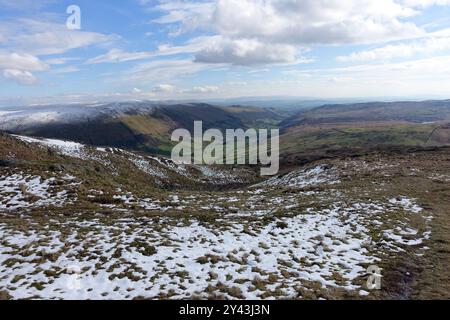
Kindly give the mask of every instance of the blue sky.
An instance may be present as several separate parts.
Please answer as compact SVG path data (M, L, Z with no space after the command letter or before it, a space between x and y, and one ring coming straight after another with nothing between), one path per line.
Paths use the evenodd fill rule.
M450 0L199 0L195 1L149 0L99 0L95 1L21 0L0 0L0 105L111 100L209 99L248 96L304 96L321 98L362 97L449 97L450 79ZM70 5L77 5L81 11L81 30L67 29L66 21L70 15L65 12Z

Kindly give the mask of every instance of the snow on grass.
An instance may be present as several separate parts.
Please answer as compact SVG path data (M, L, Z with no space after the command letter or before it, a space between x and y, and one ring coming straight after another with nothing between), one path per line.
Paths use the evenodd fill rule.
M251 235L244 233L244 226L238 224L226 230L219 231L203 226L193 220L189 226L176 226L153 232L151 224L145 228L123 222L113 226L90 225L97 230L91 233L81 242L70 242L54 261L46 263L45 268L35 261L36 253L26 258L6 253L12 249L10 241L17 237L9 234L4 228L0 228L2 241L8 243L8 247L3 247L0 256L0 288L6 288L16 298L38 297L45 298L117 299L138 297L155 298L169 294L172 298L207 297L206 288L222 285L235 290L224 293L227 298L237 298L260 299L263 294L273 291L282 283L284 287L277 293L284 297L295 297L299 279L317 281L326 286L340 286L350 289L357 289L350 282L366 270L358 264L375 261L363 247L365 241L356 236L350 225L346 225L340 220L338 211L330 211L315 216L299 217L286 220L287 227L281 230L274 222ZM40 243L48 242L53 251L60 247L54 234L37 237ZM73 278L66 269L70 267L84 271ZM22 262L14 264L14 270L3 266L13 258ZM64 270L60 275L48 276L47 270ZM342 277L337 284L335 273L338 269ZM46 254L50 254L49 248L41 247ZM88 240L92 249L84 249ZM254 283L267 282L263 287ZM41 272L31 273L39 267ZM329 230L334 230L333 236L329 235ZM18 282L12 283L14 279L21 278ZM286 273L295 275L286 278ZM126 232L117 233L118 229ZM118 264L118 259L124 260Z
M410 225L408 217L424 217L427 213L412 198L387 196L382 200L354 199L339 188L313 191L300 191L294 189L310 186L339 184L338 171L327 166L318 166L311 169L294 171L286 175L270 179L254 188L217 193L188 192L174 190L137 196L124 188L117 188L110 198L119 203L101 205L119 211L111 218L94 213L93 218L79 217L74 213L68 217L34 221L32 216L21 215L20 227L10 224L8 219L0 220L0 290L15 298L78 299L188 298L267 299L285 299L301 297L302 291L310 285L314 292L323 288L337 288L363 296L370 294L362 285L368 265L377 264L386 254L411 250L425 250L426 241L431 235L431 228ZM67 191L53 189L54 182L63 182L63 186L76 183L76 177L69 175L48 179L22 174L0 176L0 209L8 210L67 203ZM174 169L170 161L139 156L139 165L158 168L164 173ZM186 170L184 174L197 178L226 178L208 168L199 175ZM91 188L88 192L87 198L100 196L104 193ZM133 157L121 151L116 155L128 158ZM279 192L282 187L294 188L288 192ZM110 157L110 150L101 151ZM146 217L145 211L153 211ZM413 251L419 255L424 251Z
M400 197L398 198L394 198L389 200L390 203L395 205L399 205L405 209L407 211L414 213L419 213L423 211L423 208L422 208L415 203L416 199L410 199L406 197Z
M36 144L54 149L62 155L80 159L85 160L93 160L98 162L106 166L110 166L111 162L104 157L89 150L85 145L79 143L68 141L52 139L46 139L42 138L40 139L23 136L12 135L16 138L24 142Z
M149 175L163 179L167 179L166 170L162 168L162 161L155 161L158 163L154 163L156 158L152 157L146 157L130 152L120 149L115 148L116 153L117 152L125 158L132 163L140 170L148 174Z
M181 299L194 297L205 298L220 296L229 299L244 299L297 298L305 283L317 283L324 288L337 288L366 295L359 279L364 276L368 265L376 264L387 249L397 253L403 246L420 246L430 236L404 224L382 226L374 221L384 215L389 216L393 210L406 210L400 203L357 203L348 206L343 202L337 202L328 208L307 210L301 214L273 219L261 224L262 220L256 220L252 223L226 212L215 224L204 223L192 218L179 219L161 216L156 219L129 216L125 219L104 220L97 218L86 219L73 217L55 224L52 228L32 228L15 230L0 222L0 290L6 291L15 298L78 299L130 299L140 297L152 299L161 298ZM372 236L375 229L385 236L380 243L374 243ZM160 211L160 202L149 199L140 200ZM174 194L169 197L175 203L182 204L188 199ZM117 197L124 201L134 202L130 194ZM253 211L253 218L259 215L258 211Z
M147 156L117 148L103 148L99 147L93 148L79 143L54 139L34 138L14 135L14 137L24 142L29 143L36 144L56 150L59 154L83 160L92 160L100 163L109 168L114 175L117 175L117 171L113 166L111 159L118 158L128 161L139 170L149 175L158 178L157 183L166 182L170 181L171 175L176 174L196 182L218 184L241 183L246 180L247 173L242 170L237 172L230 170L225 170L208 166L189 166L182 164L178 164L169 159L158 157Z
M310 169L302 170L296 170L289 173L283 176L277 176L255 186L258 187L268 186L272 187L280 187L303 188L309 186L322 185L320 184L331 185L337 184L340 182L335 171L325 166L321 165Z
M29 143L37 144L56 149L62 154L67 156L85 159L83 151L84 145L74 142L60 140L52 139L38 139L29 137L21 136L14 135L14 137L22 141Z
M61 207L69 203L67 191L63 190L58 191L55 187L56 178L44 179L39 176L35 176L20 174L16 174L7 176L4 175L0 176L0 209L9 211L13 211L18 209L54 206ZM73 185L73 183L65 183L68 185Z
M206 180L207 182L211 182L219 184L238 183L244 182L241 176L229 171L222 170L216 167L204 165L194 167L201 172L202 178Z

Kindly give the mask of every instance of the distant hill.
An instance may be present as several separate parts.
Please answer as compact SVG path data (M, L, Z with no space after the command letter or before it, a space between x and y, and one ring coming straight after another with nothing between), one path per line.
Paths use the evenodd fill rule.
M159 154L168 155L174 145L170 140L171 133L178 128L193 130L194 121L203 121L204 130L215 128L223 130L231 128L281 128L281 158L294 155L321 155L338 150L357 150L383 146L440 146L450 144L450 100L414 102L407 101L395 102L379 102L344 104L330 104L308 109L292 114L273 108L264 108L245 105L214 105L202 103L161 103L141 101L98 104L77 104L5 108L0 109L0 130L15 134L74 141L95 146L108 146Z
M379 102L348 104L342 104L326 105L309 110L299 112L294 116L287 119L280 125L283 127L288 127L303 124L345 123L368 121L372 122L377 121L404 121L416 123L420 123L446 121L450 121L450 100L413 102L408 101L398 102Z
M284 118L272 110L263 108L232 106L227 107L198 103L163 105L150 102L128 102L126 103L57 105L45 106L5 108L0 110L0 130L16 134L48 138L71 140L96 146L109 146L158 153L167 154L171 148L170 136L173 130L184 127L192 132L194 121L203 121L203 129L216 128L224 130L228 128L246 128L262 126L275 126Z
M443 101L401 102L380 102L336 105L326 105L299 113L285 120L280 124L282 134L281 139L281 152L284 157L323 156L333 152L341 152L345 151L351 154L370 149L382 147L387 148L399 146L417 146L421 147L450 145L450 100Z

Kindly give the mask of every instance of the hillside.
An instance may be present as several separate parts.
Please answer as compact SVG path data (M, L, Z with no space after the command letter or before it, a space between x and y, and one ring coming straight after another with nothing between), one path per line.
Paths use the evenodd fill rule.
M216 128L223 130L230 128L281 128L281 150L282 160L289 162L323 157L330 153L358 154L367 150L382 147L386 148L403 146L414 147L443 146L450 144L450 101L426 101L418 102L367 103L330 105L305 110L293 116L270 109L237 105L229 106L216 106L200 103L170 104L160 104L152 102L140 102L76 105L43 106L8 108L0 110L0 130L23 135L76 141L95 146L108 146L156 154L169 155L173 144L170 140L171 132L177 128L185 128L192 131L194 121L203 121L203 129Z
M450 149L438 149L402 154L381 153L358 157L329 159L291 168L278 176L263 181L255 177L254 168L213 167L177 165L169 160L112 148L91 147L67 141L0 135L0 294L3 298L90 299L173 299L193 298L216 299L335 299L448 298L448 253L450 240L448 230ZM374 291L367 290L367 267L377 265L383 271L382 290Z
M300 113L283 121L280 125L282 127L281 150L284 157L324 156L328 154L337 152L349 154L357 154L368 150L380 148L389 149L401 147L418 147L441 146L450 145L450 101L425 101L423 102L369 103L359 104L327 105Z
M298 125L309 125L335 123L370 122L384 122L388 121L399 122L424 123L437 122L450 122L450 100L444 100L440 101L429 101L413 102L409 101L401 102L378 102L351 104L346 104L326 105L302 112L282 122L281 126L286 128Z
M0 130L16 134L49 138L70 140L95 146L109 146L162 154L168 154L172 145L170 138L172 131L177 128L185 128L192 131L194 121L203 121L204 129L215 128L224 129L231 128L246 128L264 125L268 123L272 126L282 120L281 116L271 110L251 107L234 106L230 107L221 107L198 103L194 104L179 104L163 105L150 102L131 102L125 103L74 105L67 105L28 107L4 108L0 111Z

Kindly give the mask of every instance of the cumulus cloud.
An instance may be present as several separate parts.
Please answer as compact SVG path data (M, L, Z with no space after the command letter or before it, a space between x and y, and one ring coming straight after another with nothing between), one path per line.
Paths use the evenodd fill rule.
M220 39L196 54L195 61L207 63L227 63L235 65L252 65L278 63L289 63L297 61L298 49L292 45L282 44L263 43L255 39L239 39L235 40L225 39Z
M4 52L0 51L0 70L5 78L16 82L25 85L30 85L35 84L39 81L32 73L32 71L44 71L49 69L49 66L38 58L32 55L28 54L16 53Z
M221 34L237 37L256 37L273 42L281 42L293 44L332 44L355 43L366 43L406 38L419 34L421 30L412 23L401 22L401 18L410 17L418 14L415 10L401 5L392 0L350 0L346 1L334 0L307 0L303 1L289 0L218 0L213 23Z
M157 8L167 14L154 22L169 24L179 23L186 26L191 21L200 19L201 14L203 20L202 27L233 38L253 38L269 40L273 43L308 44L365 43L407 38L419 34L423 31L412 23L404 22L402 18L411 17L420 13L412 7L399 3L394 0L349 0L345 1L335 0L220 0L213 2L204 2L188 5L184 2L167 2ZM198 25L194 23L193 28Z
M23 53L19 53L1 52L0 50L0 69L5 69L12 68L20 70L37 71L43 71L48 69L49 67L48 65L35 56L29 54Z
M10 79L15 81L20 84L25 85L32 85L37 84L38 80L31 72L27 71L20 70L14 69L6 69L3 71L3 75L6 79Z
M293 62L298 59L305 48L312 45L361 44L376 43L415 38L425 35L425 31L411 22L406 22L404 18L409 18L419 14L416 8L428 5L431 1L406 0L402 2L394 0L343 0L218 0L214 1L183 2L179 1L162 1L153 9L162 12L162 16L153 20L154 23L165 24L172 28L172 35L199 29L214 33L215 38L203 39L204 45L200 45L195 53L197 62L216 63L225 63L237 65L266 64ZM179 46L177 50L188 49L192 53L192 46ZM434 3L443 3L447 0L433 0Z
M153 94L154 93L171 93L175 92L176 88L175 86L168 84L160 84L156 86L152 89Z

